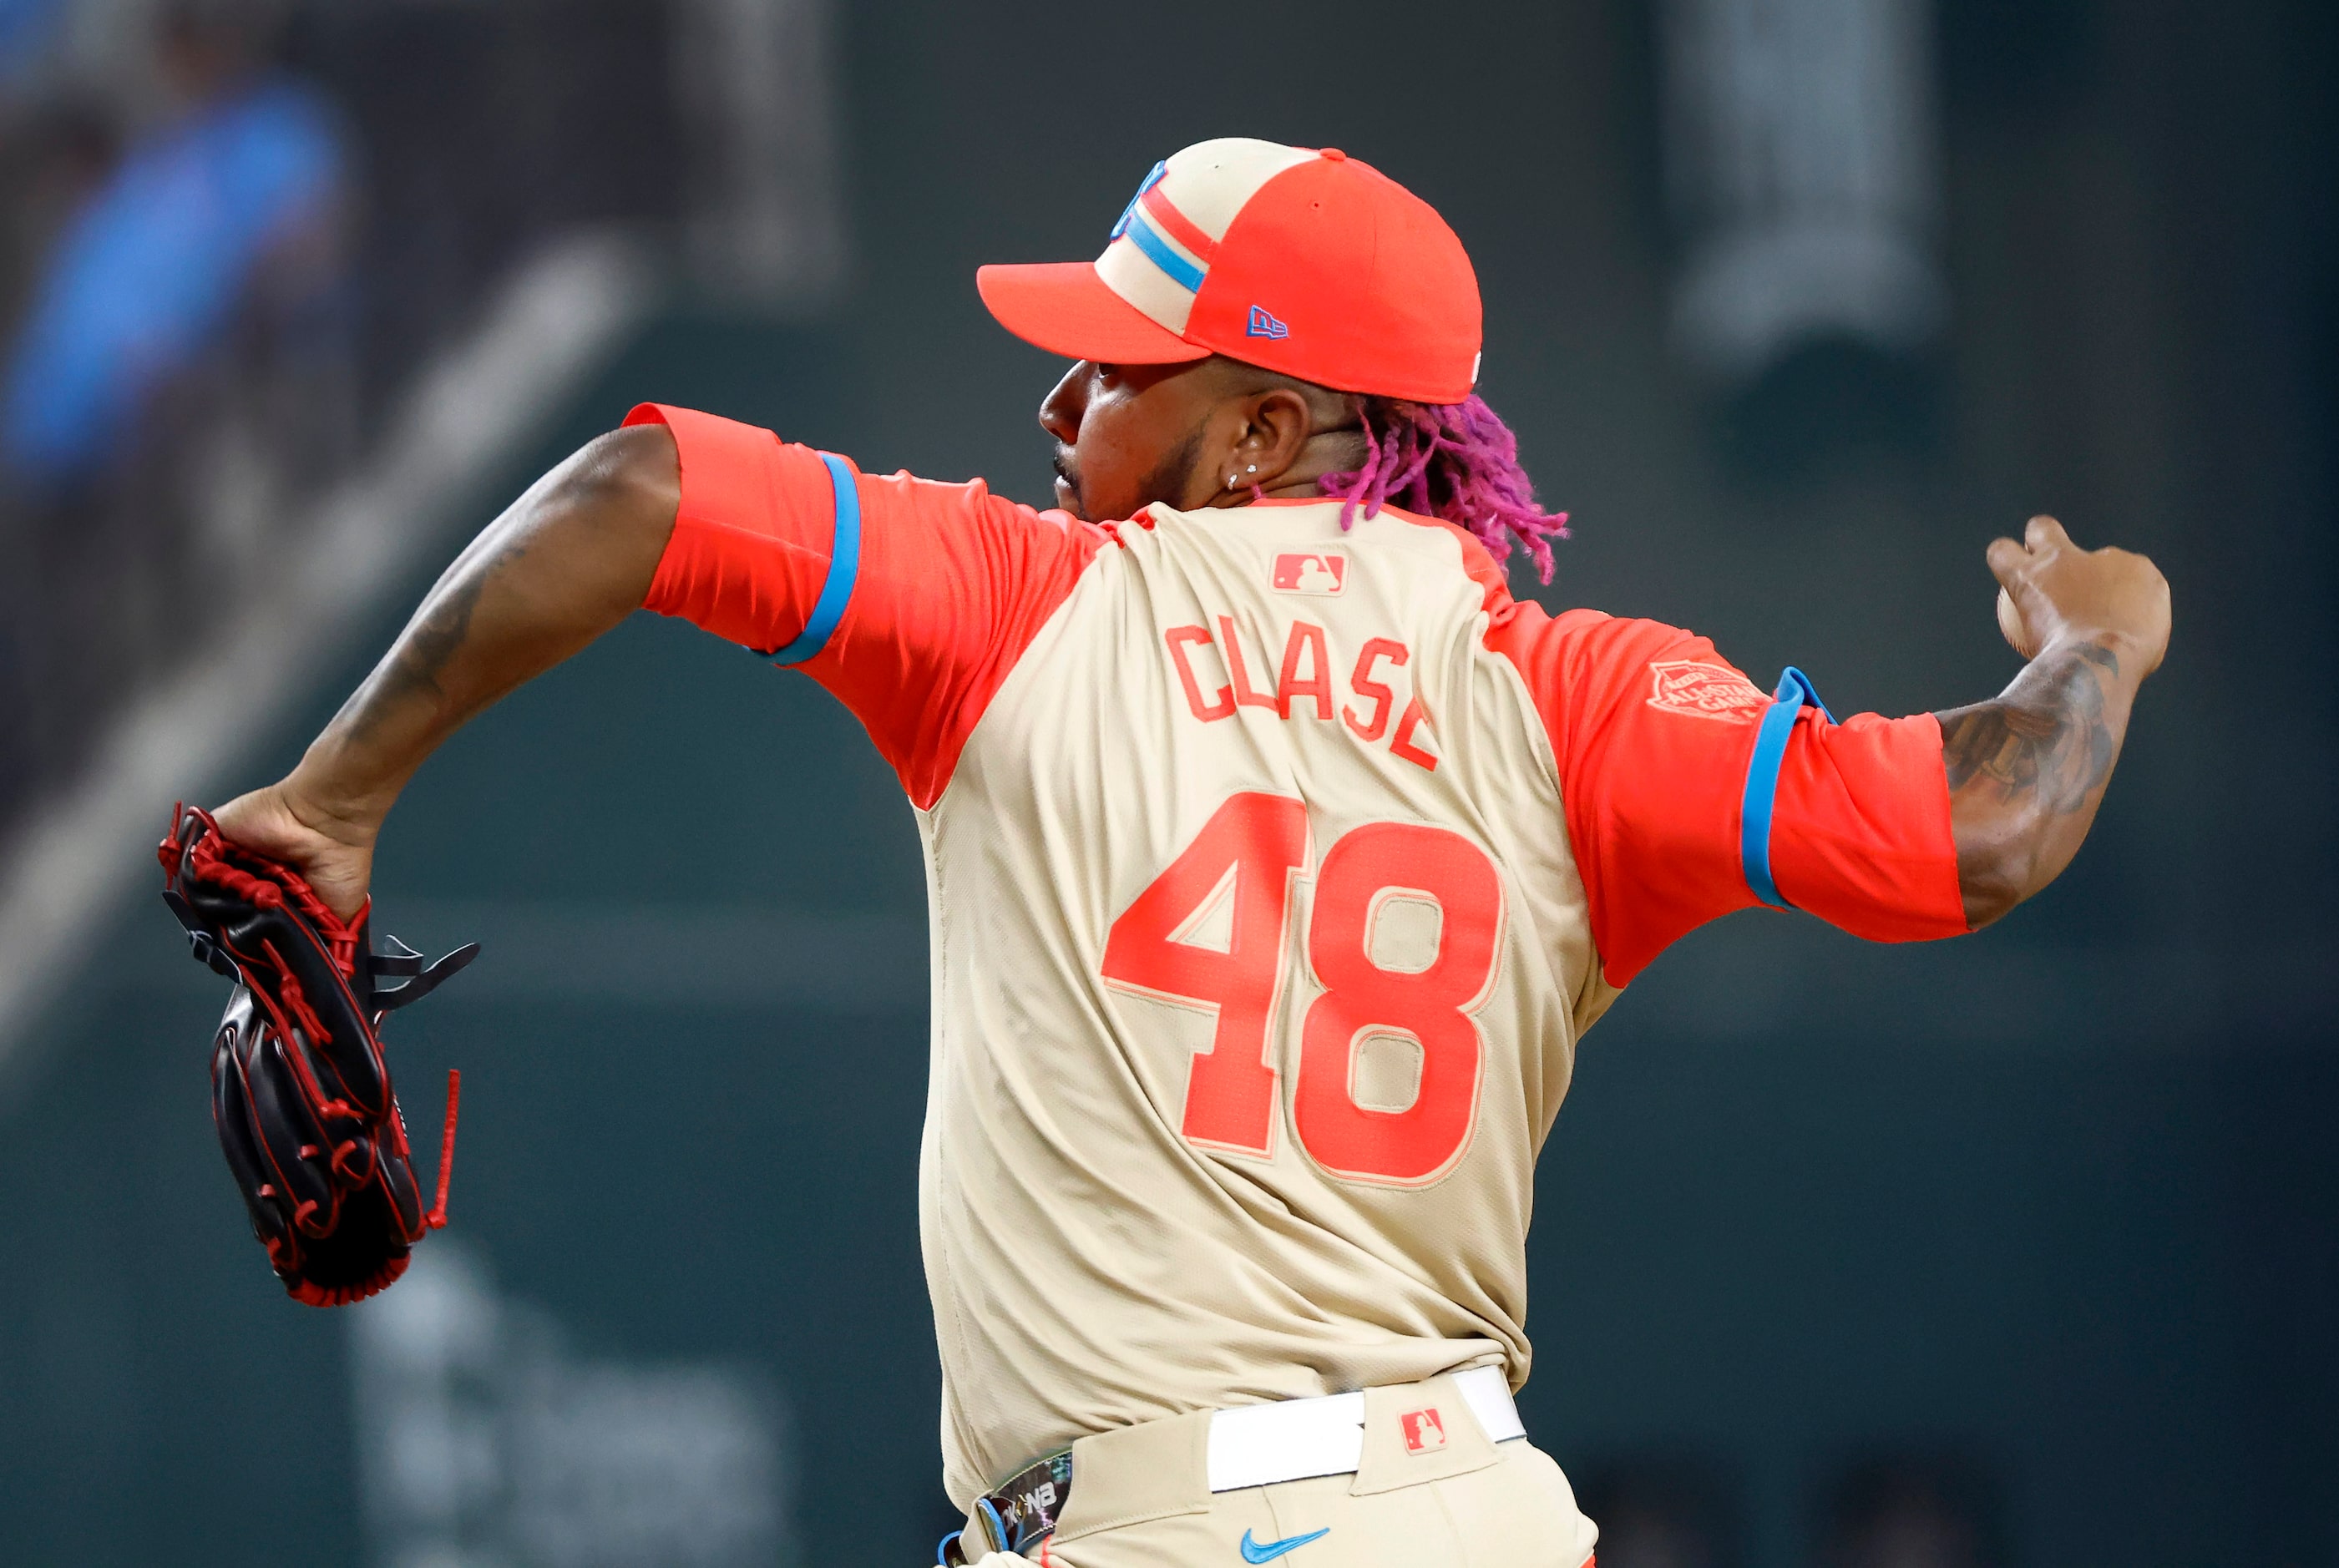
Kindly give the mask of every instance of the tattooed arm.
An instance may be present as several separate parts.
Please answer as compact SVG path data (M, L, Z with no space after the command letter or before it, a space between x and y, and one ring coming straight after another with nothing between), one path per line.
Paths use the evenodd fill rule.
M390 649L282 781L230 802L216 814L223 833L301 868L336 912L350 915L366 899L373 844L383 819L413 772L463 723L524 682L577 653L642 605L672 529L679 497L679 465L672 437L663 425L645 425L605 434L546 475L470 544L438 581Z
M2137 688L2162 660L2171 626L2167 585L2148 559L2117 548L2081 551L2052 518L2032 518L2024 543L2000 538L1990 547L1989 563L2013 604L2020 626L2005 627L2018 650L2038 649L2032 661L1999 698L1939 715L1960 880L1968 922L1979 929L2045 887L2070 863L2090 827L2117 760Z

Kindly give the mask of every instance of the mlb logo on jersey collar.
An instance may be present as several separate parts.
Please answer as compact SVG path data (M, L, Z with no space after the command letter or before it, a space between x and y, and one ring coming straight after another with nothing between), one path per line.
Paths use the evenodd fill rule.
M1337 596L1344 591L1347 563L1345 556L1336 551L1282 553L1275 556L1269 586L1276 592L1328 597Z

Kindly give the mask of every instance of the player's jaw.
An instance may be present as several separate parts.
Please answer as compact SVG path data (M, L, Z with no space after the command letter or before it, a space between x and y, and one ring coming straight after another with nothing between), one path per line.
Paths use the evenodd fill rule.
M1188 509L1210 500L1217 488L1199 475L1206 426L1219 391L1203 368L1210 362L1158 366L1120 366L1084 360L1074 364L1042 402L1039 421L1057 443L1053 461L1057 503L1075 516L1091 520L1124 519L1152 502Z

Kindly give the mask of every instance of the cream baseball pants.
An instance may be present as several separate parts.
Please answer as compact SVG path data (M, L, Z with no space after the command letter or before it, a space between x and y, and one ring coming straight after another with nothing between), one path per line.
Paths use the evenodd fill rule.
M1586 1568L1597 1536L1557 1464L1524 1438L1491 1443L1443 1376L1420 1384L1367 1390L1363 1457L1356 1472L1212 1494L1205 1464L1210 1412L1197 1412L1081 1439L1073 1445L1071 1493L1054 1534L1025 1556L998 1552L979 1559L984 1568L1227 1568L1273 1562L1280 1568ZM1407 1444L1399 1418L1428 1399L1461 1415L1447 1422L1442 1445L1428 1451ZM981 1524L970 1521L967 1543L984 1540Z

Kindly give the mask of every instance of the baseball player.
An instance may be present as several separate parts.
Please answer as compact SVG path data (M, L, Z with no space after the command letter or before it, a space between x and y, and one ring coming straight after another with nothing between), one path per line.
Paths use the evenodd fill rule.
M342 915L363 902L373 842L406 780L457 725L641 608L682 617L813 676L858 715L914 805L929 874L933 962L931 1092L922 1152L922 1235L943 1376L944 1485L968 1521L943 1557L998 1564L1585 1564L1596 1540L1557 1466L1525 1435L1512 1395L1528 1376L1525 1253L1536 1155L1569 1083L1577 1040L1669 942L1736 908L1799 908L1871 941L1941 938L1988 923L2059 874L2087 833L2170 622L2166 583L2140 556L2077 547L2051 518L1989 547L2007 634L2032 662L1999 697L1934 715L1832 718L1799 671L1764 690L1688 631L1513 599L1504 562L1521 548L1547 577L1561 519L1537 509L1508 430L1476 395L1481 301L1463 245L1429 205L1343 153L1228 138L1190 146L1151 170L1094 262L983 268L977 287L1006 329L1074 362L1040 409L1057 456L1054 509L854 464L710 414L650 404L540 479L450 566L392 648L286 778L217 813L225 837L296 865Z

